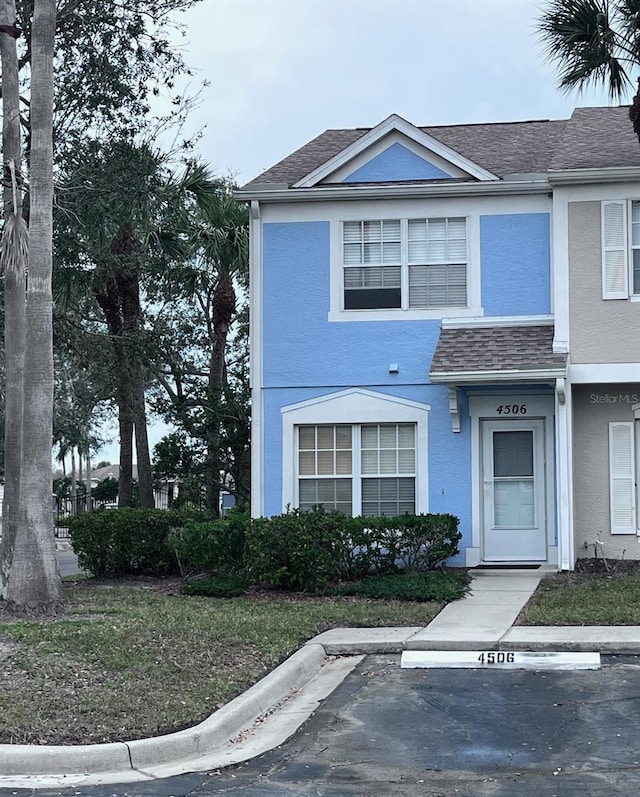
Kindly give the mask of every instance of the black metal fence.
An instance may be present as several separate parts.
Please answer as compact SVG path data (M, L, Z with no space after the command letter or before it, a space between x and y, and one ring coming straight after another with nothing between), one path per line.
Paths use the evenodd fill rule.
M64 497L53 496L54 525L56 538L65 539L69 537L68 523L70 518L76 515L101 509L114 509L118 507L117 500L101 500L85 494ZM154 490L155 507L159 509L170 509L176 498L175 492L171 487Z

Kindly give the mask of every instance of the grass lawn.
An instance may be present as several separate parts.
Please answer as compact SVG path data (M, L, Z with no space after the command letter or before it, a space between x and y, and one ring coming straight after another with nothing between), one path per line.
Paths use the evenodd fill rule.
M577 573L563 573L544 578L518 619L518 625L640 625L640 575L612 575Z
M308 639L332 626L426 625L443 605L345 597L311 598L264 594L230 599L182 596L177 589L159 589L149 583L142 586L107 585L89 581L65 585L66 614L58 620L37 621L0 622L0 742L50 744L94 743L132 739L176 731L197 723L266 674Z

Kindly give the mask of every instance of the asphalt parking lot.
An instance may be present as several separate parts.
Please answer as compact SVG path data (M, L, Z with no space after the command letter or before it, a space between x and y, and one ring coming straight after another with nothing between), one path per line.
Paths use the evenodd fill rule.
M1 797L61 797L206 797L210 795L247 795L253 797L345 797L352 795L509 796L563 797L637 794L640 774L640 659L632 656L604 656L601 670L553 672L478 670L401 670L399 655L368 655L290 740L277 749L241 765L215 772L186 775L146 783L51 789L0 789Z

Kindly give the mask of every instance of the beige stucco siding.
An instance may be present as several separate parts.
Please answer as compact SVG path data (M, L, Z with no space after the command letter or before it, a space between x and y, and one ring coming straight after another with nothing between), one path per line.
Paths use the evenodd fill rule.
M601 202L569 202L568 209L569 243L570 327L571 362L575 364L640 362L640 303L628 300L602 300L601 244Z
M598 547L598 556L632 559L640 558L640 546L637 535L610 535L609 475L609 422L614 421L633 421L632 405L640 400L640 384L623 384L618 385L590 385L573 387L574 490L574 521L576 554L577 558L594 556L594 544L599 540L603 545Z

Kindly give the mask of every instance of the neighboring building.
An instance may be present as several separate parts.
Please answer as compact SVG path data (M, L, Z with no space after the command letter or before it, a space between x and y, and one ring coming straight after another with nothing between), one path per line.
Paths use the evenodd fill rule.
M252 513L264 516L319 504L357 515L448 511L460 517L461 552L452 565L547 563L567 570L583 555L640 557L636 504L640 406L640 150L625 108L578 108L569 120L418 128L394 115L373 129L329 130L245 186L238 195L251 204L251 320L253 444Z

